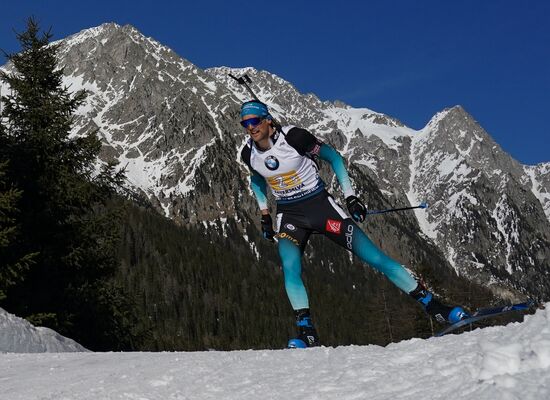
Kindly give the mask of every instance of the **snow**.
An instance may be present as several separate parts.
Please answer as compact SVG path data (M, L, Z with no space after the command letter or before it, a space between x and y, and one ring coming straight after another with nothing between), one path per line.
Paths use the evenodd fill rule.
M369 117L377 116L384 117L384 114L378 113L366 108L354 108L350 107L344 108L333 106L321 111L325 116L325 120L320 120L316 125L322 125L326 124L330 121L336 121L339 128L348 139L348 143L357 130L361 131L364 135L369 136L373 135L381 139L387 147L397 150L401 147L401 143L399 142L399 138L407 136L413 136L417 131L406 127L398 127L372 122ZM315 125L310 129L315 130Z
M249 245L252 252L255 256L256 260L260 260L260 254L256 245L248 236L247 234L243 234L243 238Z
M105 23L99 26L83 30L64 39L52 42L51 44L54 45L62 43L68 47L79 46L77 45L84 43L87 39L92 39L102 34L104 30L111 28L120 28L120 25L113 23Z
M457 182L464 181L464 177L468 175L472 170L466 163L464 156L459 156L452 154L445 154L443 159L436 164L436 168L438 172L440 177L445 178L450 182L457 181ZM451 178L447 178L447 177L452 174Z
M184 195L194 190L193 181L195 177L195 172L197 171L197 167L203 163L206 157L206 152L208 147L212 146L215 142L215 138L212 138L207 144L196 150L195 154L192 159L188 164L186 168L185 174L185 178L178 185L179 194L183 196Z
M540 202L544 210L546 217L550 222L550 193L546 191L540 181L543 177L550 174L550 163L542 163L536 166L524 166L524 171L529 181L529 186L531 187L531 191Z
M421 176L421 165L428 162L417 155L417 148L420 147L423 141L427 140L429 132L425 127L425 130L419 131L416 135L412 136L411 144L409 168L410 174L408 188L406 195L410 204L418 204L426 200L415 189L415 183L417 180L417 174ZM429 222L429 212L423 209L415 209L413 211L417 220L422 233L428 238L435 241L437 238L437 221Z
M68 75L63 77L63 82L64 86L68 87L71 92L75 92L79 90L85 90L89 93L96 95L101 95L101 90L95 82L85 81L82 75L74 76L76 75ZM75 114L78 115L86 116L93 111L93 97L87 97L84 104L80 107Z
M506 241L506 269L510 275L514 272L510 261L510 257L512 252L512 248L519 242L520 236L519 230L517 224L517 218L513 217L515 213L508 203L506 194L503 194L498 201L495 208L492 212L492 218L495 220L498 230Z
M62 336L56 332L50 329L42 327L35 327L25 320L17 317L0 308L0 352L36 353L49 352L80 352L87 351L86 349L71 339ZM2 375L0 372L0 383L2 380Z
M367 158L363 156L361 159L354 161L355 164L361 165L365 166L371 170L376 174L377 174L377 167L376 160L372 158Z
M457 107L461 107L459 106L453 106L455 107L448 108L437 113L433 116L427 124L421 131L428 133L434 130L437 130L437 128L440 122L445 119L450 112Z
M0 384L2 388L2 399L19 400L42 399L164 399L196 400L207 399L285 399L378 399L500 399L550 399L550 308L525 318L525 322L425 340L414 339L385 346L346 346L334 348L325 347L302 350L265 350L192 352L132 353L86 353L0 354Z

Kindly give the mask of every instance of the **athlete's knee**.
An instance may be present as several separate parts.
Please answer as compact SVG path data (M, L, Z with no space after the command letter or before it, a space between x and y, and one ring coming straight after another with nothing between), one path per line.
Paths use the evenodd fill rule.
M300 260L287 260L282 263L283 267L283 271L285 278L286 279L291 278L295 276L301 276L301 264Z
M301 274L301 253L299 247L291 241L287 239L279 239L279 253L281 260L285 277L290 274L293 275L297 274Z

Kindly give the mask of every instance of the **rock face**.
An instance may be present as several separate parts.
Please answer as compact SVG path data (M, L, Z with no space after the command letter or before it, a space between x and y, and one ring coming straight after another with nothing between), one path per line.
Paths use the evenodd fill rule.
M548 291L537 282L548 273L548 262L550 258L548 220L541 203L531 188L526 183L526 169L502 150L482 128L460 107L454 107L435 116L425 129L414 138L411 155L413 175L411 179L409 199L426 199L431 205L430 210L422 221L423 231L436 242L459 273L502 289L511 285L519 289L528 287L532 294L542 295Z
M393 256L415 269L418 263L430 261L437 270L459 274L489 286L502 297L515 297L519 292L545 298L550 296L550 212L550 163L525 167L503 151L463 108L457 106L440 112L420 131L410 129L394 118L365 108L352 108L340 102L322 102L314 94L301 94L288 82L268 72L251 68L235 69L224 67L202 70L152 39L145 37L133 27L105 24L61 40L60 61L71 90L85 89L90 93L86 104L79 109L74 128L76 136L96 129L104 144L102 160L116 160L127 169L128 185L148 198L163 214L181 224L203 224L207 226L234 221L251 242L251 256L254 256L258 209L248 187L248 172L238 158L247 135L238 124L240 103L251 96L227 74L241 75L247 73L253 80L252 86L259 98L270 105L273 115L283 123L304 127L335 147L347 158L356 189L372 209L405 206L425 201L431 205L427 210L371 218L365 228L373 240ZM324 168L321 173L335 195L341 193L331 172Z
M228 132L238 132L238 101L229 91L210 76L162 45L143 36L132 27L108 24L84 31L63 41L60 55L68 83L75 89L87 89L90 95L76 118L75 135L97 129L105 144L102 156L104 160L116 160L126 167L129 184L143 191L146 196L152 199L165 214L183 223L214 219L235 208L234 199L226 196L238 184L232 171L237 143ZM216 168L206 168L205 162L216 163ZM219 199L223 199L223 203L215 204Z

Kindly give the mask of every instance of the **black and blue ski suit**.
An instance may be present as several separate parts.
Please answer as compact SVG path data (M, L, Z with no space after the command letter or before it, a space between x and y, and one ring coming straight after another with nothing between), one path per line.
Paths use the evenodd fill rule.
M308 297L301 276L301 257L310 235L314 232L321 233L348 250L365 262L385 275L404 292L408 294L416 288L418 283L407 269L378 249L366 235L334 200L325 189L325 185L318 173L317 158L329 162L337 178L345 197L355 195L342 157L335 149L319 140L308 131L297 127L288 126L271 136L271 148L262 152L250 138L240 153L243 160L251 170L250 185L261 209L267 209L267 186L269 185L277 205L276 227L279 252L283 267L286 292L294 310L309 308Z

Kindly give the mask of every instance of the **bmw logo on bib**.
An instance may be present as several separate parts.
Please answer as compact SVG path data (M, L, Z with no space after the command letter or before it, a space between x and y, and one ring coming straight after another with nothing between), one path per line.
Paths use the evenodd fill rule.
M279 166L279 162L277 158L271 155L265 159L265 166L270 170L276 170Z

